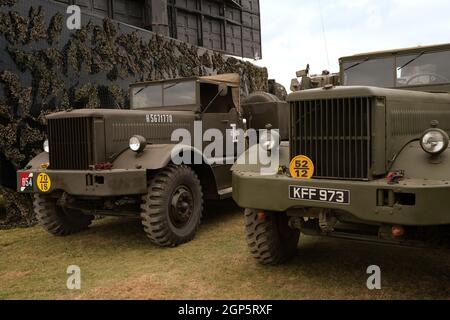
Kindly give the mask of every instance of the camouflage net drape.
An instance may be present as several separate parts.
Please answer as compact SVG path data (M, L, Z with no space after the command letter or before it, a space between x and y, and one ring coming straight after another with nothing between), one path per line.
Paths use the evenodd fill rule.
M44 117L48 113L71 108L128 108L129 102L127 87L131 82L191 76L237 72L241 74L243 93L268 89L267 70L237 59L210 52L175 40L165 38L106 19L83 15L85 23L82 29L72 32L65 28L65 7L42 0L28 1L14 0L0 0L0 95L0 159L1 163L0 180L0 203L6 203L6 209L0 215L0 228L33 225L30 197L14 193L15 170L24 166L34 156L41 151L45 128Z

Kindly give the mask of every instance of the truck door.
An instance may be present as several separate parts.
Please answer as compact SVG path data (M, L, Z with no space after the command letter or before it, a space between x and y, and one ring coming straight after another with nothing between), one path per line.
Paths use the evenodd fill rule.
M219 90L217 85L203 83L201 91L202 99L202 107L203 111L202 116L203 131L204 133L209 129L214 129L221 132L220 137L215 137L216 145L222 145L222 151L216 154L212 157L216 160L223 160L213 166L218 184L219 190L231 187L231 175L229 171L237 156L237 144L236 142L238 130L241 127L239 114L233 101L231 90L227 96L217 96ZM204 141L204 151L212 142L208 141ZM227 144L233 144L233 148L227 147Z

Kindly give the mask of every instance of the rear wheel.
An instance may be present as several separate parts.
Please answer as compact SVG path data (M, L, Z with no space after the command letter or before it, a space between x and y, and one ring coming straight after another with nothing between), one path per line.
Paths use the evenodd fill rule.
M289 228L289 217L284 213L260 213L256 210L246 208L245 212L246 234L247 242L252 255L258 262L264 265L277 265L285 262L294 256L297 248L300 235L300 230Z
M39 194L34 194L34 209L36 217L41 226L43 226L45 230L51 234L58 236L66 236L80 232L88 228L94 218L92 215L85 215L80 211L73 209L66 209L57 205L57 199Z
M191 241L194 237L201 222L203 207L203 197L201 185L197 176L193 170L186 166L180 166L171 165L159 171L152 179L148 190L148 194L142 197L141 214L142 224L147 235L153 243L163 247L174 247Z

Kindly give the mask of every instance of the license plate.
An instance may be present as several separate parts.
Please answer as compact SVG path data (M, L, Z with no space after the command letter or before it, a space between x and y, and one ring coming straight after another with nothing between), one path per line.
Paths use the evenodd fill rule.
M294 186L290 186L289 191L289 196L291 200L310 201L341 204L347 205L350 204L350 191L348 190L333 189L319 188L310 187Z
M33 173L21 172L18 177L18 191L24 193L32 193L34 189L34 175Z

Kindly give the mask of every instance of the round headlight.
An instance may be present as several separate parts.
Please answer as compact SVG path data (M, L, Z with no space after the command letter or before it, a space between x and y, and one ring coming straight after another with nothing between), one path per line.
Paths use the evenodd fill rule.
M145 138L141 136L137 135L130 138L129 145L130 149L135 152L143 152L147 144L147 142Z
M45 140L43 144L43 150L47 153L49 153L49 141L47 140Z
M447 133L440 129L434 128L426 131L423 135L421 139L421 145L424 151L432 155L436 155L442 153L448 148L449 144L449 137Z

